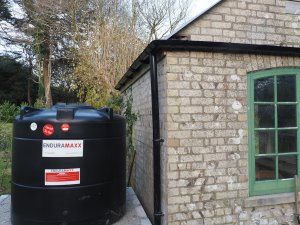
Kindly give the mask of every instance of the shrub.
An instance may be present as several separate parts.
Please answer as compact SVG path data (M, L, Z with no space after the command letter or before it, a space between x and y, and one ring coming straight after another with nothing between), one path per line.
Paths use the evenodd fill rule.
M34 102L34 107L37 108L45 108L46 107L45 100L42 98L37 98L35 104Z
M20 111L20 107L14 104L7 101L6 101L0 105L0 121L7 122L12 122L17 115L18 115Z
M122 110L123 111L125 106L123 105L125 104L124 101L123 96L119 94L114 94L116 95L112 95L106 102L105 105L111 108L112 108L115 113L122 114Z
M0 195L5 194L10 192L11 168L11 158L12 138L12 124L10 123L5 123L0 121Z

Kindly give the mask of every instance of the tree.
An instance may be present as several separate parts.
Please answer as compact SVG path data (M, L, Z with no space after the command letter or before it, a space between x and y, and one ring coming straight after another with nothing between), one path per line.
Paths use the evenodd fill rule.
M27 24L31 24L33 27L33 29L28 29L27 32L31 30L32 42L32 48L34 52L37 56L37 64L41 66L37 70L42 74L44 94L45 92L46 106L51 107L53 103L52 99L51 90L50 85L51 87L51 58L50 60L51 52L51 33L53 24L54 24L52 19L51 12L48 11L48 8L45 8L45 3L44 1L24 0L24 8L27 13ZM53 1L49 1L49 5L52 5Z
M1 84L3 92L1 94L1 99L9 100L16 103L20 103L20 99L24 102L26 99L23 95L27 93L27 99L28 103L32 104L31 99L32 101L32 93L35 86L32 82L33 80L31 76L31 69L30 64L25 65L23 60L20 60L20 45L24 43L24 38L20 40L17 28L19 24L20 19L13 17L10 8L13 2L8 1L4 0L0 0L0 27L1 31L0 40L1 44L5 45L7 49L11 50L6 52L1 52L1 63L0 63L2 75L1 76L2 81ZM9 86L9 90L5 88L5 84L10 84L13 80L15 85L13 87ZM19 74L21 70L24 74ZM17 94L17 96L11 95L15 93ZM27 85L22 84L26 81Z
M114 87L119 79L126 71L132 62L149 42L160 37L168 32L173 30L186 16L190 0L181 1L175 0L157 0L153 1L139 0L131 0L123 1L117 0L105 1L91 1L93 10L90 13L91 19L88 24L88 35L84 36L78 43L79 48L78 59L78 63L76 64L74 73L80 84L81 101L86 101L91 104L95 104L95 101L101 105L114 91Z
M19 105L20 104L25 101L29 102L27 92L26 92L28 83L28 79L30 79L30 69L14 59L10 57L6 56L0 56L0 102L8 101ZM30 88L31 95L29 96L36 98L37 92L37 86L33 84Z
M0 19L3 20L7 20L11 19L11 14L9 10L8 2L5 0L0 0Z
M35 56L36 74L42 79L41 86L45 94L46 106L49 107L52 105L51 82L55 81L55 86L68 84L72 84L71 89L76 90L78 85L74 85L74 77L73 75L74 67L78 59L77 55L80 50L78 47L78 40L81 40L83 36L88 35L88 31L87 27L89 23L93 18L89 15L93 10L92 5L92 1L84 0L65 1L49 0L23 0L24 6L27 15L27 21L25 21L27 34L32 37L31 48ZM58 66L54 68L53 66Z
M137 9L138 15L140 15L139 19L141 22L141 26L144 27L143 31L146 31L148 43L153 40L158 39L171 32L186 18L189 8L191 4L191 0L150 0L152 1L146 0L136 0L134 5Z
M86 101L91 104L96 104L97 101L99 107L114 91L114 87L120 76L124 72L146 44L137 34L136 27L131 14L128 10L128 3L115 0L117 1L93 1L93 10L91 13L92 20L89 21L89 28L88 35L83 37L78 43L79 48L78 61L76 65L74 73L78 80L81 86L80 91L82 101Z
M49 108L52 104L51 86L58 88L59 86L74 91L78 91L81 101L100 106L115 91L113 87L132 62L143 49L148 42L174 29L186 14L189 0L180 1L176 0L157 0L153 1L139 0L77 0L69 1L47 0L22 0L21 4L26 15L22 20L17 23L19 30L27 34L15 41L22 44L26 57L27 64L32 70L32 77L37 77L40 84L40 91L45 93L46 104Z
M14 19L9 9L10 7L10 5L8 1L4 0L0 0L0 39L0 43L2 46L3 47L7 47L3 45L9 45L11 42L12 36L10 36L8 35L9 31L12 31L13 27L16 22L15 17ZM14 55L16 54L12 54L10 55ZM2 52L1 54L3 54Z

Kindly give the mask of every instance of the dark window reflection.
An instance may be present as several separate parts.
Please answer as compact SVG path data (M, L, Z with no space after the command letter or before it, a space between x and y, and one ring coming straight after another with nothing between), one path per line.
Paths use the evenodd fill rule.
M274 153L275 151L275 132L273 131L256 131L255 134L255 142L256 154L261 154Z
M278 131L278 152L281 153L292 152L296 152L297 150L297 130L282 130Z
M272 180L276 178L275 173L275 157L257 157L256 160L255 164L256 178L257 181L266 180Z
M294 105L278 105L278 127L296 127L296 106Z
M274 100L274 81L273 77L266 77L268 78L263 78L254 80L254 101L265 102L273 102Z
M255 117L255 127L258 128L274 128L274 106L272 105L255 105L254 111Z
M296 156L279 156L278 166L279 168L279 178L283 179L286 178L290 178L294 177L295 174L297 174L297 160Z
M285 76L281 76L277 77L277 101L280 102L296 102L296 80L294 74L293 76L289 75L283 75Z

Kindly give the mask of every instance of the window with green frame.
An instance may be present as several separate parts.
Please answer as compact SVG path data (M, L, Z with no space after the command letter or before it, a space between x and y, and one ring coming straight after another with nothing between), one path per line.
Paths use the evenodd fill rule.
M289 192L294 191L294 175L299 175L299 168L300 136L300 121L299 116L300 110L299 106L300 98L300 68L276 68L265 70L252 72L248 73L248 116L249 138L249 174L250 196Z

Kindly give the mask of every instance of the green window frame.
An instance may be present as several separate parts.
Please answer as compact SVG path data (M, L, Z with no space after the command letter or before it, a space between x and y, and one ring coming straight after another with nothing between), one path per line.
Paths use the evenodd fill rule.
M300 168L299 164L300 140L300 107L300 68L296 67L290 68L276 68L259 71L249 72L248 75L248 135L249 157L249 192L250 196L263 195L287 192L294 192L294 176L296 173L299 177Z

